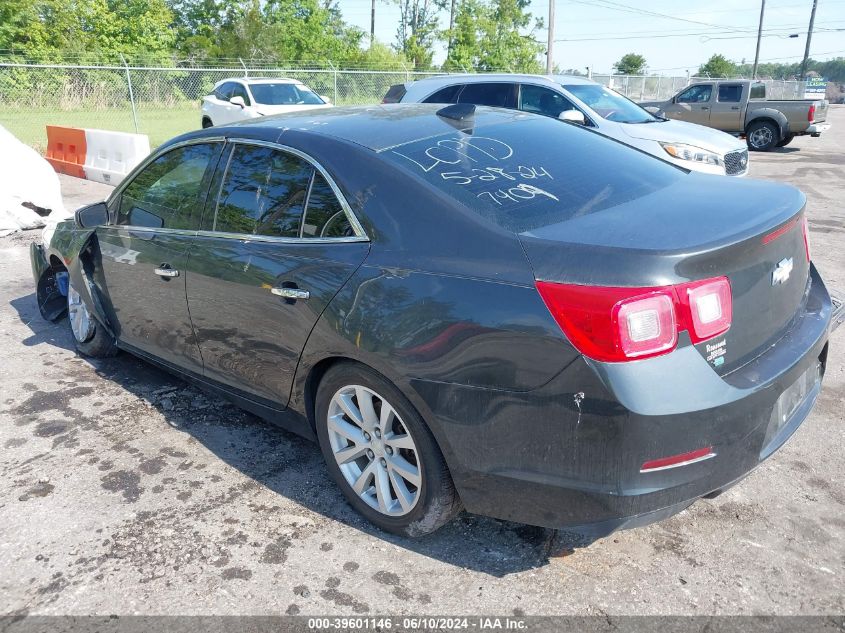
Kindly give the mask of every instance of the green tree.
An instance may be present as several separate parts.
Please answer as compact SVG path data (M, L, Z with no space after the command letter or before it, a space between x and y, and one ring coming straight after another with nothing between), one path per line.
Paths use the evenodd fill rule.
M710 77L727 77L736 76L738 69L737 65L720 54L713 54L707 62L699 67L698 75Z
M444 65L447 70L476 69L482 71L505 70L538 73L543 71L538 57L545 47L534 39L535 30L542 27L542 20L535 20L528 10L529 0L463 0L458 9L453 30L444 34L447 39L451 36L452 50Z
M628 53L615 63L613 67L614 71L619 74L630 75L635 75L644 74L647 67L645 56L635 53Z
M392 0L400 8L400 19L396 35L396 50L413 63L415 69L422 70L430 68L434 53L433 48L438 35L438 15L442 5L431 0Z

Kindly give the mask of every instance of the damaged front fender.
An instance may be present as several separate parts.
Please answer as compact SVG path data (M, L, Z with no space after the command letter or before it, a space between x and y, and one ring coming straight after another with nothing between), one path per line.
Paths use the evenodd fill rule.
M72 221L59 223L48 247L34 242L30 247L30 258L33 276L36 286L36 298L41 316L47 321L56 321L63 317L67 310L68 282L72 282L91 313L99 316L105 327L109 329L102 317L103 312L101 303L91 282L91 270L97 249L95 233L94 229L81 229Z

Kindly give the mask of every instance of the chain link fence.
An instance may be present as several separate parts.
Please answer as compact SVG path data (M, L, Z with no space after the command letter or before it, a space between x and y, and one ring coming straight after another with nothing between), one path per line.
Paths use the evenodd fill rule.
M311 69L299 67L274 68L200 68L30 64L20 63L0 63L0 123L20 139L42 151L46 148L46 124L142 133L149 135L153 148L172 137L201 126L200 101L219 80L235 77L286 77L299 80L337 105L379 103L391 85L443 73L405 70L341 70L331 66ZM607 75L593 74L593 79L610 87L636 101L666 99L697 78L681 77ZM775 99L800 98L803 94L802 82L769 81L768 97Z

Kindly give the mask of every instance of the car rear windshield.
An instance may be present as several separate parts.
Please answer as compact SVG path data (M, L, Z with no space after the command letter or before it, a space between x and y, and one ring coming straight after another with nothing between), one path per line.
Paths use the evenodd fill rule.
M641 107L614 91L597 84L587 84L579 85L564 85L565 89L574 95L604 119L621 123L651 123L659 120Z
M250 88L257 104L272 105L316 105L325 103L321 98L304 86L286 83L263 83L259 84L251 84Z
M580 127L544 117L533 117L475 128L470 134L458 131L385 149L383 154L388 160L424 179L428 183L504 229L521 233L619 205L666 187L685 176L687 172L622 144Z

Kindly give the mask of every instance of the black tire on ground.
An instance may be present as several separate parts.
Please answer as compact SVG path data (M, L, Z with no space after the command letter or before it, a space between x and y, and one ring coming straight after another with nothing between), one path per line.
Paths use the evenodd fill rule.
M207 117L203 117L202 120L202 128L205 129L212 127L213 125L212 121Z
M95 358L102 358L111 357L117 354L118 350L115 340L101 324L95 315L88 313L91 325L90 331L81 340L74 331L72 319L71 300L72 293L76 292L69 280L68 295L68 326L77 351L82 355Z
M463 509L444 458L431 432L417 411L400 390L380 374L366 366L349 361L332 366L323 377L317 390L315 406L316 429L320 445L329 473L353 508L378 527L386 531L408 537L418 537L435 531L451 520ZM394 409L415 444L421 482L418 489L419 495L415 505L405 515L391 516L372 507L355 492L345 478L335 458L329 434L328 423L329 407L334 396L342 389L354 385L360 385L376 393Z
M768 151L775 147L778 142L780 132L774 124L768 121L759 121L751 123L746 132L746 139L749 149L753 151Z
M788 134L784 139L777 143L776 147L783 147L787 145L794 139L796 135L794 134Z

